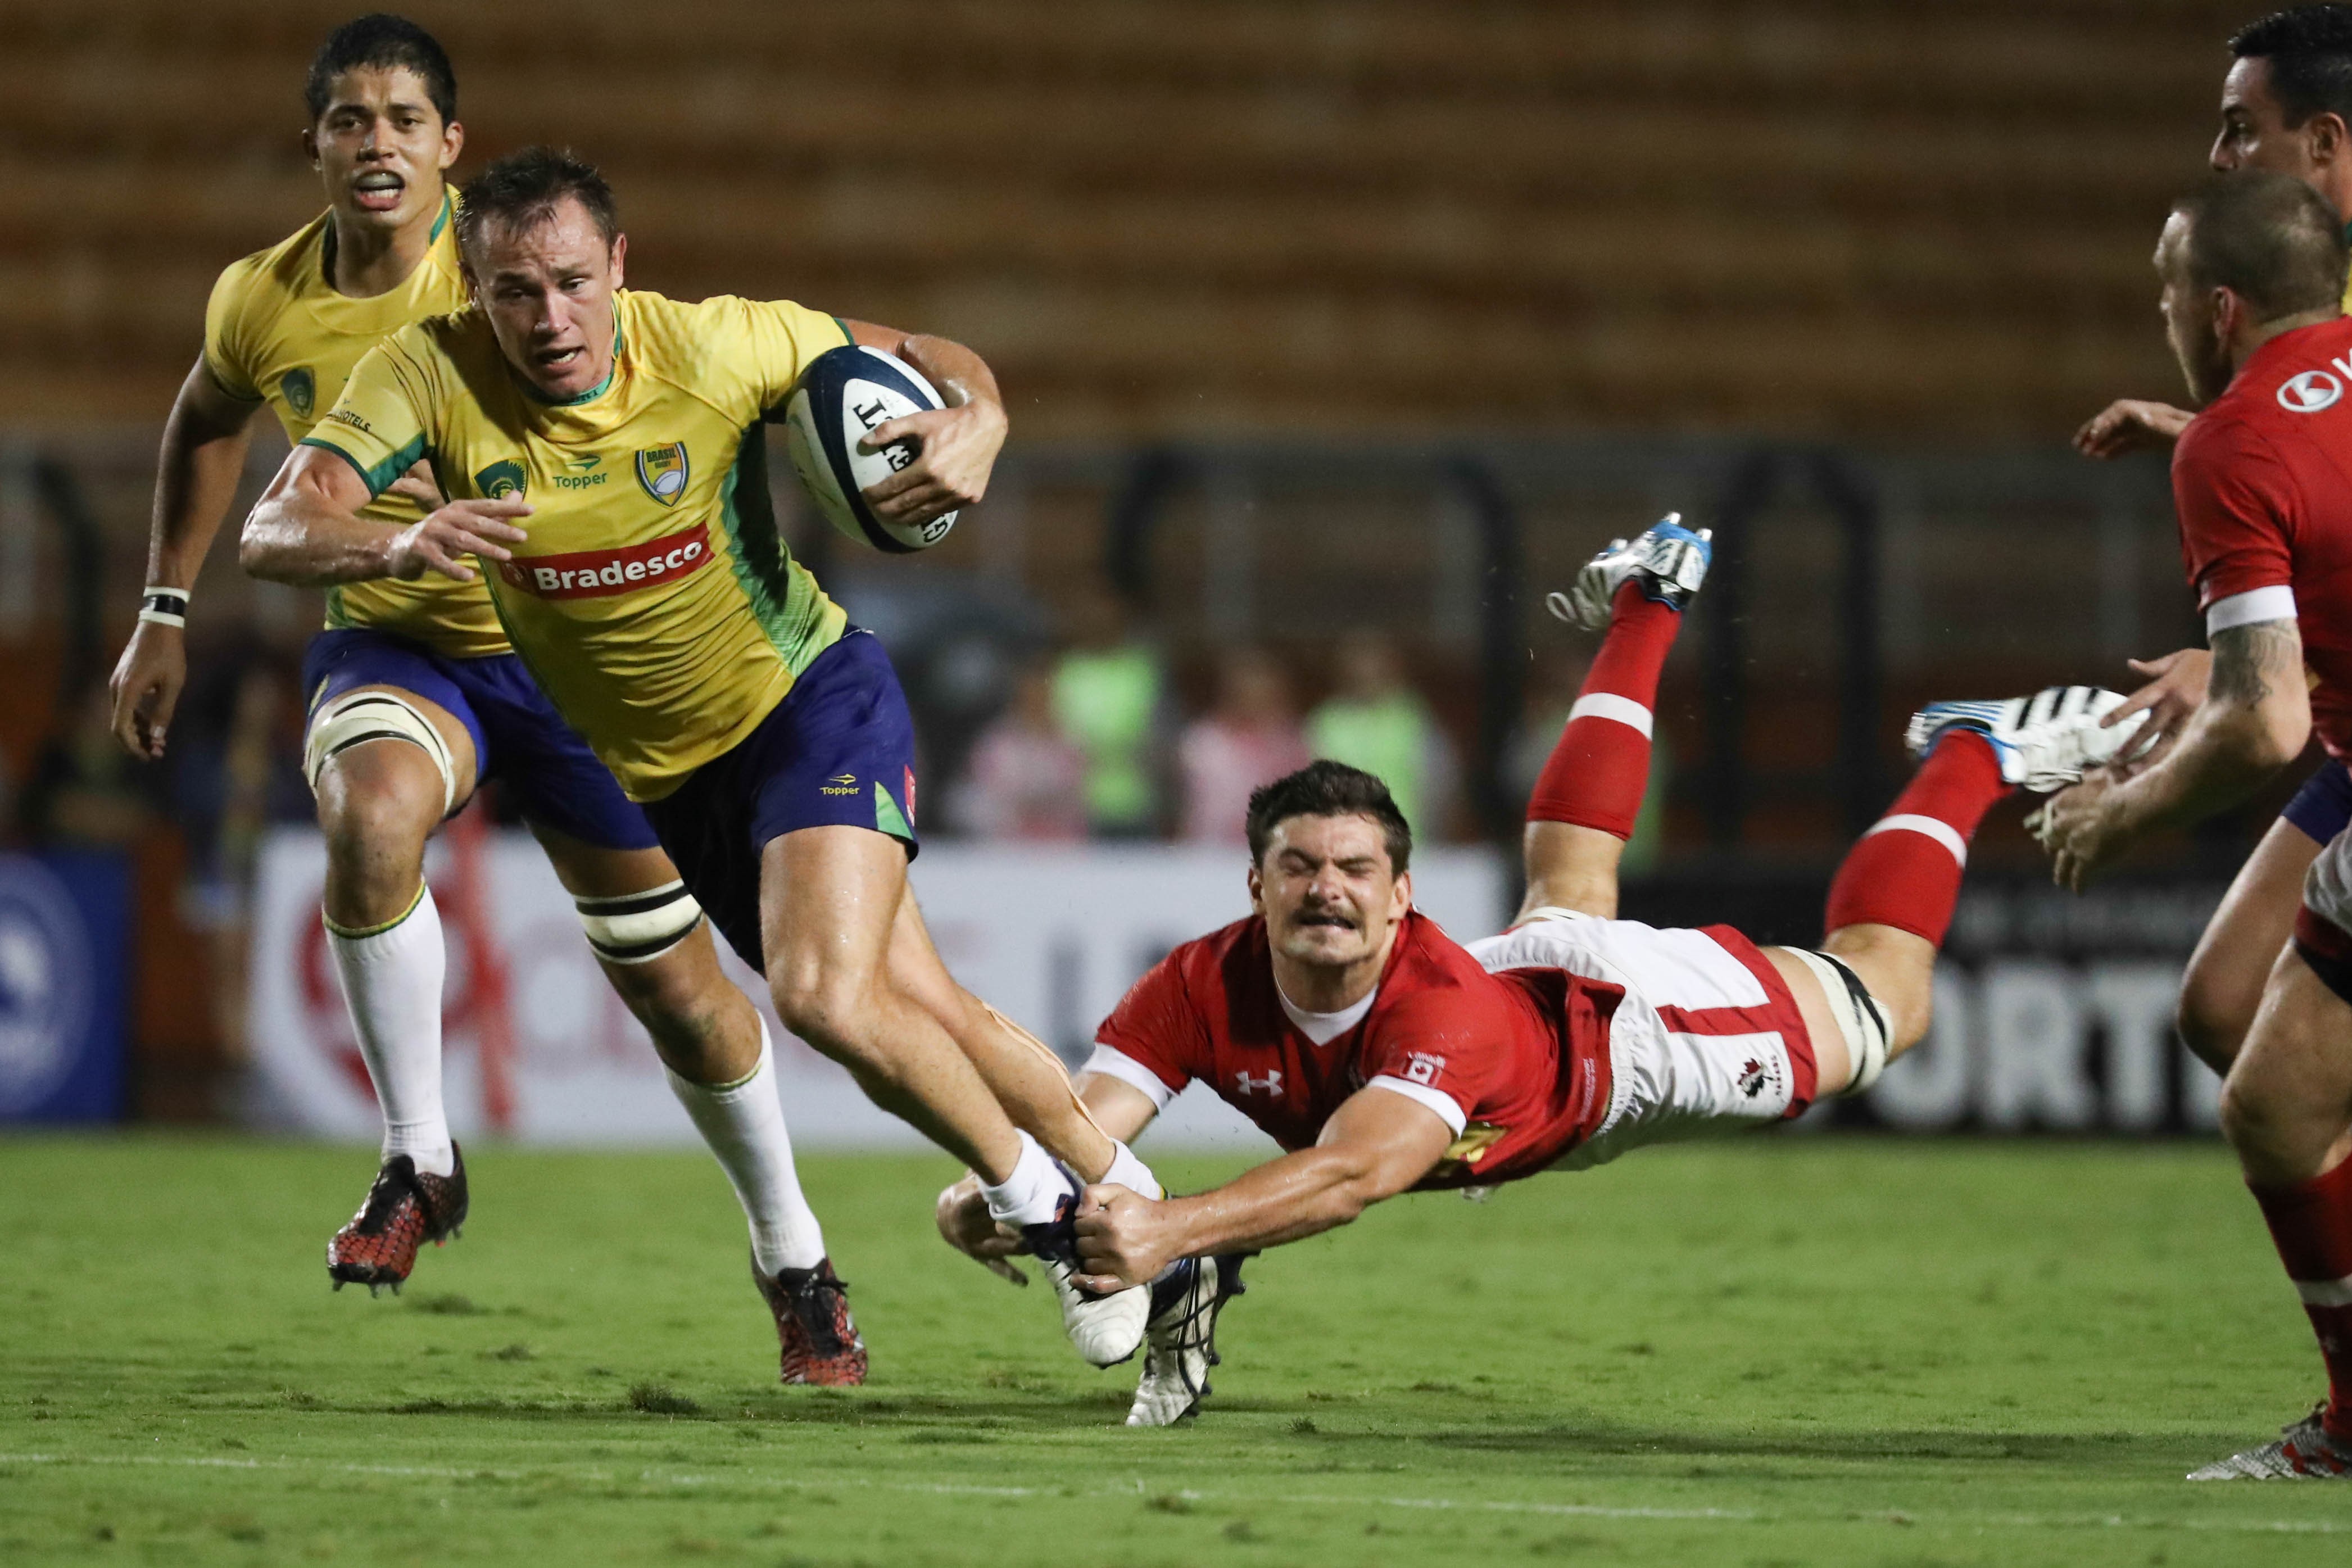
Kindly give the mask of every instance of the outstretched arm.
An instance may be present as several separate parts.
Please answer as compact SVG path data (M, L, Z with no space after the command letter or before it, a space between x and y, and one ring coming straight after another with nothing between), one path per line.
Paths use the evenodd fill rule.
M221 386L201 357L183 383L167 420L157 469L146 584L153 587L190 588L235 494L246 461L250 420L260 403L234 395ZM132 755L152 760L163 754L166 732L185 681L184 628L144 619L136 626L111 677L113 731Z
M2189 717L2176 743L2158 761L2126 779L2096 774L2053 797L2030 824L2053 857L2055 880L2076 890L2137 841L2158 831L2190 825L2234 804L2300 753L2309 736L2311 719L2297 622L2282 618L2230 628L2212 635L2210 672L2204 700Z
M429 569L465 583L478 575L461 558L468 553L500 563L511 558L505 545L528 537L512 521L530 515L532 509L518 498L448 502L410 528L395 528L358 515L373 497L353 464L334 451L304 445L297 446L247 519L240 541L240 563L254 577L312 586L389 577L414 580Z
M2117 399L2080 426L2073 439L2075 448L2087 457L2105 459L2141 450L2163 450L2171 447L2194 416L2189 411L2152 400Z
M947 407L884 422L859 443L869 452L911 438L920 446L915 463L864 492L867 502L881 518L896 524L916 524L978 502L983 496L1009 424L993 374L975 352L951 340L853 321L844 323L858 343L897 355L917 369L938 388Z
M996 1223L990 1215L976 1175L969 1173L941 1192L935 1206L935 1220L944 1240L1015 1284L1027 1284L1026 1275L1009 1259L1026 1247L1019 1233ZM1100 1073L1083 1072L1074 1085L1097 1127L1108 1137L1131 1143L1158 1114L1151 1099L1127 1082Z
M1441 1116L1415 1100L1378 1087L1366 1087L1349 1098L1326 1123L1316 1147L1286 1155L1254 1168L1225 1185L1192 1197L1150 1200L1118 1187L1090 1186L1082 1198L1076 1223L1080 1260L1092 1277L1080 1282L1098 1289L1150 1281L1177 1258L1255 1250L1314 1235L1352 1221L1369 1205L1410 1188L1435 1165L1455 1137Z

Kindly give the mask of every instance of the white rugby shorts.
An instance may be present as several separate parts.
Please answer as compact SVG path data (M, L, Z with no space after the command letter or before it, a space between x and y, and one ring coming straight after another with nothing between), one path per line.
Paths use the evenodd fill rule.
M1816 1089L1813 1055L1804 1022L1785 983L1755 944L1730 928L1670 929L1557 910L1538 910L1508 932L1467 945L1489 973L1532 967L1556 968L1623 988L1626 994L1612 1016L1609 1045L1612 1087L1607 1116L1595 1134L1556 1162L1552 1169L1589 1169L1641 1145L1710 1135L1794 1117L1810 1106Z

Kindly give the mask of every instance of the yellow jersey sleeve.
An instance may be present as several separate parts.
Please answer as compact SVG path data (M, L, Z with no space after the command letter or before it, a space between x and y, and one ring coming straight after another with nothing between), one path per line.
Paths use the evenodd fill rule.
M251 344L247 341L246 325L247 309L255 283L255 258L247 258L226 268L216 279L208 300L205 312L203 358L210 374L224 391L242 400L259 401L263 395L252 368Z
M372 498L380 494L427 454L434 405L431 374L410 348L413 333L406 331L372 349L354 368L337 404L299 443L326 449L346 459L361 474Z
M826 352L854 342L845 325L838 319L791 301L759 301L731 298L711 302L726 310L724 340L732 347L738 373L743 377L759 411L773 410L785 402L811 361Z

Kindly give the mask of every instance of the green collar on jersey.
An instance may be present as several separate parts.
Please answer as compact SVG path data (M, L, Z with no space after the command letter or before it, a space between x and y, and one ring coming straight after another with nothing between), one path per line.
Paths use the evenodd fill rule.
M550 398L525 377L509 368L514 379L534 401L550 407L574 407L593 401L608 390L616 375L625 343L616 304L613 350L607 375L593 387L568 398Z
M334 272L338 251L339 227L331 209L322 247L322 261L324 280L330 289L335 289ZM453 198L445 182L443 201L428 237L428 248L438 240L449 223L453 213Z

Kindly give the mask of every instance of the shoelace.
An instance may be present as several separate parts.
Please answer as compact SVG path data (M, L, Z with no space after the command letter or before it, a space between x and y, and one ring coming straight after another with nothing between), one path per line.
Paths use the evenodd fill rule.
M1221 1364L1213 1347L1213 1327L1221 1295L1217 1289L1206 1287L1206 1272L1199 1259L1189 1259L1188 1276L1179 1299L1182 1312L1164 1349L1177 1357L1176 1372L1186 1392L1196 1398L1205 1393L1205 1381L1195 1383L1190 1368L1189 1352L1202 1352L1205 1367Z
M841 1333L840 1322L845 1305L846 1280L812 1271L809 1279L791 1290L793 1310L822 1355L838 1354L846 1349L847 1342ZM821 1300L821 1293L830 1294L831 1300Z
M404 1181L393 1166L387 1165L380 1170L352 1226L356 1232L365 1235L379 1235L390 1226L393 1214L402 1196L414 1194L423 1217L429 1226L431 1206L419 1184L412 1179Z

